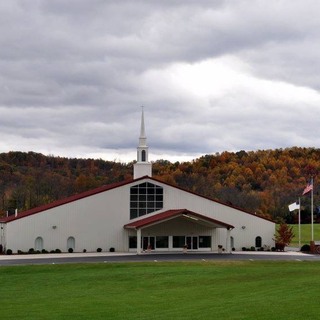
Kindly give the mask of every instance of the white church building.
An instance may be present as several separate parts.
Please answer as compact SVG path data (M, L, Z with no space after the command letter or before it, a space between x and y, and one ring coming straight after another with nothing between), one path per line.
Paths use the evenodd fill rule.
M71 248L75 252L95 252L99 247L103 251L132 252L141 253L145 251L160 252L174 252L186 250L193 251L207 251L218 252L222 248L227 252L234 250L239 250L243 247L253 247L274 246L275 223L248 212L152 178L152 164L148 159L148 149L145 132L144 115L142 110L140 136L137 151L137 161L134 165L134 176L131 180L104 186L11 216L0 219L0 243L2 247L15 253L19 250L27 252L30 248L41 251L45 250L49 251L59 249L63 252L67 252Z

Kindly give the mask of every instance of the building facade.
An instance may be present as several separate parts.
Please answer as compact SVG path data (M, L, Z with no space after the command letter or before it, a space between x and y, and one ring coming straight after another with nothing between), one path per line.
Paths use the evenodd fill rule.
M274 246L275 223L245 211L182 189L152 178L152 165L148 160L148 150L145 133L144 114L142 110L141 128L137 153L137 161L134 166L134 179L102 187L4 218L0 222L0 241L3 248L10 249L14 252L20 251L27 251L31 248L41 251L45 250L49 251L57 249L67 252L70 247L76 252L92 252L100 248L104 251L113 250L123 252L164 251L181 251L185 249L195 251L217 251L222 248L226 251L239 250L243 247L251 247Z

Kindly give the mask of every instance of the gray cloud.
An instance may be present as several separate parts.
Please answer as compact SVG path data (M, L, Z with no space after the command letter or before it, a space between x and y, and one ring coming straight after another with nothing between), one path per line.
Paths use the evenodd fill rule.
M73 157L78 156L86 157L90 156L127 161L134 160L139 131L140 106L145 105L147 133L153 159L167 157L171 160L192 159L202 154L231 150L249 150L275 148L297 145L318 147L319 89L319 19L320 5L317 0L252 2L247 0L232 1L163 1L159 2L139 1L75 1L13 0L0 3L0 71L0 128L3 141L0 151L6 152L10 150L33 151ZM314 134L310 134L309 128L313 128Z

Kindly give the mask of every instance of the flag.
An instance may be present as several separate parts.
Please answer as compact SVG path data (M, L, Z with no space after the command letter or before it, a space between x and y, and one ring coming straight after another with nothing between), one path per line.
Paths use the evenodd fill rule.
M289 208L289 210L290 212L296 210L296 209L300 209L300 205L299 204L295 202L296 203L293 203L288 206Z
M313 190L313 185L311 181L309 184L308 182L308 184L305 188L302 194L303 195L304 195L308 193L312 190Z

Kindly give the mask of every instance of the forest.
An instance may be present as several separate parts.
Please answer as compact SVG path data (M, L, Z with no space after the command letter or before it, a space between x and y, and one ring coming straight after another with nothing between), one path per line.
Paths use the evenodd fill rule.
M291 147L283 149L230 152L225 152L205 155L190 162L178 162L172 163L166 160L159 160L153 163L153 177L160 180L182 188L279 222L296 223L298 218L296 212L289 212L288 205L296 201L301 197L301 215L302 223L310 223L311 213L310 193L302 197L302 193L312 176L314 183L313 191L314 215L315 222L320 222L320 197L318 191L318 175L320 168L320 149L312 148ZM0 153L0 212L2 216L13 213L16 209L20 212L104 185L133 178L133 162L125 163L107 161L100 159L85 159L67 158L50 155L46 156L40 153L11 151L7 153Z

